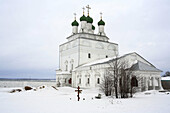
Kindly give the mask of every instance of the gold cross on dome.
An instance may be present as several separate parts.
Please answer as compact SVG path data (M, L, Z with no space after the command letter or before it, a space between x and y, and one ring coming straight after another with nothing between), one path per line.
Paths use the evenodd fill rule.
M85 8L83 6L82 10L83 8L83 14L84 16L84 12Z
M91 8L88 4L86 7L88 10L88 17L89 15L89 9L91 9Z
M101 20L102 18L102 12L100 12Z
M74 17L76 21L76 14L75 12L74 15L75 17Z

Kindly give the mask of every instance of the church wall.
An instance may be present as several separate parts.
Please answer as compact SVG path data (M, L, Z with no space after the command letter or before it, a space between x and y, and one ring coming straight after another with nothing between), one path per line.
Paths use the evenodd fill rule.
M80 84L78 84L78 78L76 81L75 87L79 86L78 85L82 87L83 88L90 88L99 87L99 84L97 84L97 78L100 78L100 83L101 83L104 76L106 69L107 71L108 65L106 64L99 64L101 65L97 65L86 67L82 67L76 70L77 73L76 76L79 75L81 75L82 83ZM136 77L138 81L138 87L137 87L134 89L138 92L143 91L152 90L156 89L157 90L162 88L161 83L161 81L160 72L144 71L134 71L132 74L132 76L136 76ZM88 85L86 85L87 81L87 79L86 75L90 75L90 84Z
M83 88L92 88L99 87L101 83L104 76L104 74L106 70L106 69L105 65L97 65L95 66L85 67L78 69L71 74L73 74L72 78L75 79L73 83L72 84L73 87L75 87L79 86ZM87 84L88 79L89 77L90 81L89 84ZM81 84L79 84L79 79L81 79ZM99 85L98 82L98 78L99 80Z
M67 70L70 71L72 67L72 63L73 65L73 69L78 66L78 40L75 40L64 44L60 46L60 68L62 71L66 71L66 65L68 65Z
M92 61L94 61L100 59L106 58L107 55L107 57L111 57L115 56L116 51L118 51L118 45L112 43L99 41L89 40L85 39L81 39L80 42L80 64L83 64L88 63ZM88 54L90 54L90 59L88 55Z
M60 69L62 70L66 70L66 60L68 65L70 62L68 61L73 60L74 60L74 67L76 67L83 64L88 63L95 60L106 58L106 56L109 57L113 57L118 50L118 45L113 43L103 41L95 40L91 40L92 38L96 38L96 37L100 38L104 38L103 36L84 34L78 34L74 35L69 38L68 39L72 38L73 39L61 45L60 46ZM84 37L88 37L86 36L90 36L91 39L82 38ZM90 53L90 57L92 58L88 58L88 53ZM68 70L70 68L69 64L68 66ZM76 37L79 36L80 38Z
M161 81L160 72L143 71L135 71L134 73L133 71L133 76L136 76L138 81L138 88L137 86L136 91L141 91L154 90L156 89L157 90L162 88L161 83Z

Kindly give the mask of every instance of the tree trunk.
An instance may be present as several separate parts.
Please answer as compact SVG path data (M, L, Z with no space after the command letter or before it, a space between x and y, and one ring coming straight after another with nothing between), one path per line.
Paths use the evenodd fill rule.
M132 92L133 94L132 88L133 90L133 86L131 86L131 94L130 92L131 96L131 99L133 97Z
M115 95L117 99L118 97L117 85L115 87Z

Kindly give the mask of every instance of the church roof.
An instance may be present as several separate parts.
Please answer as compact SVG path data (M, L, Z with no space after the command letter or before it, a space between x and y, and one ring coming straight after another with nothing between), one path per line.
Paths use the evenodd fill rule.
M135 52L131 52L133 53L129 53L122 56L115 58L117 57L114 57L106 58L94 61L80 66L79 68L84 67L92 66L96 65L105 64L113 61L117 59L118 60L124 58L129 55L135 54L140 57L145 61L149 64L147 64L142 62L138 60L135 60L138 62L131 66L131 68L135 71L151 71L162 72L162 71L158 69L152 64L145 59L141 56Z
M140 61L139 60L136 64L132 65L131 69L134 71L154 71L161 72L161 70L160 70L155 67L149 65Z
M106 58L94 61L93 62L82 65L81 67L85 67L95 65L101 64L105 63L114 59L116 57L109 57L111 58Z

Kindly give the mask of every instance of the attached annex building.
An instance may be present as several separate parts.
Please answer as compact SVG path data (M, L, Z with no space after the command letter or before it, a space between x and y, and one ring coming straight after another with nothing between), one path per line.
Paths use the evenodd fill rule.
M98 87L101 83L104 76L110 65L109 66L108 62L114 60L116 55L118 55L119 51L118 50L118 44L110 42L104 31L105 23L102 18L102 14L100 20L98 23L98 33L94 34L95 27L93 25L93 20L89 15L89 5L88 8L88 12L87 16L84 15L84 11L83 10L83 15L80 19L80 29L78 29L79 24L76 19L72 22L72 35L66 38L69 40L65 43L60 45L59 50L59 68L56 72L56 81L58 85L63 86L69 85L70 86L75 87L79 86L85 88L91 88ZM124 60L128 61L128 66L133 68L133 76L136 76L137 80L139 80L138 87L140 91L148 90L153 89L161 89L161 77L160 75L162 71L158 69L153 65L141 56L135 52L134 53L130 53L122 56L117 57L122 61Z

